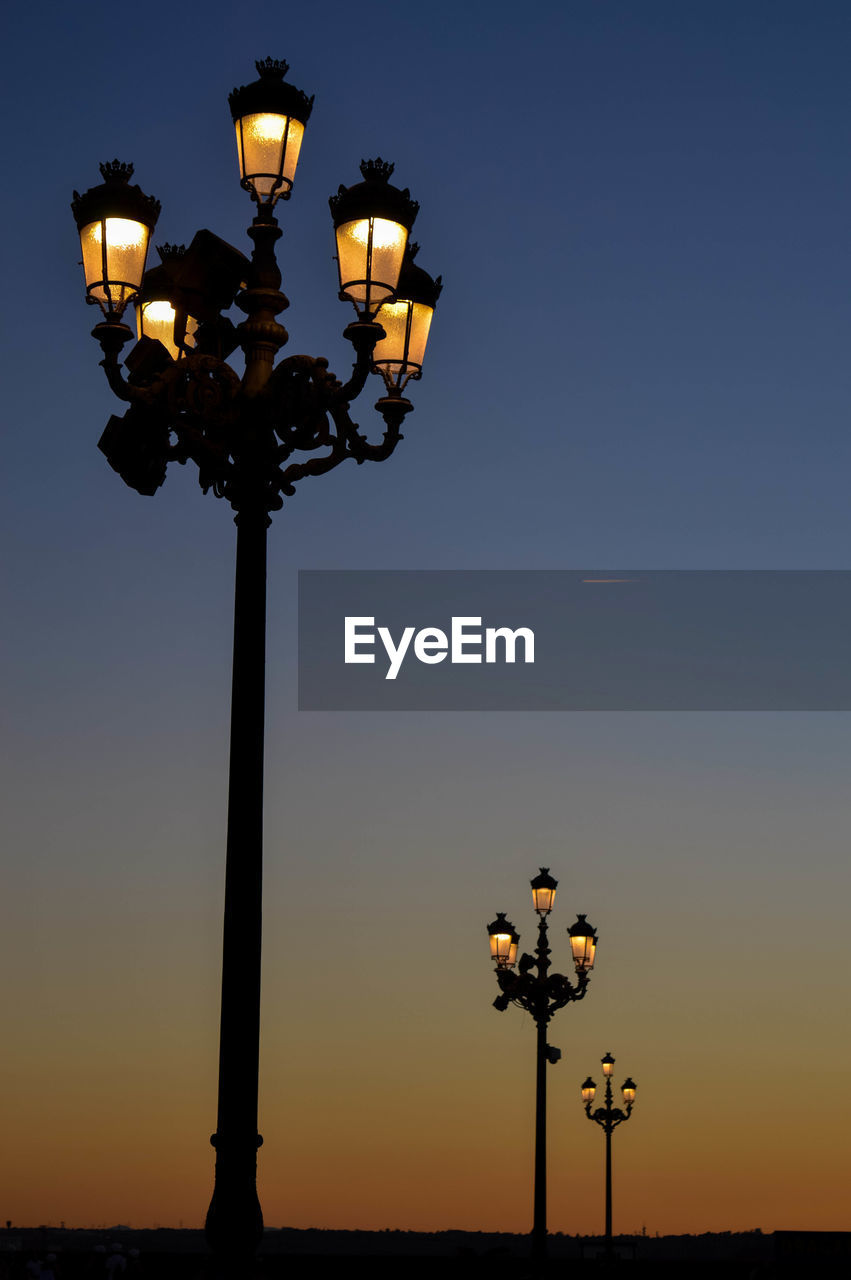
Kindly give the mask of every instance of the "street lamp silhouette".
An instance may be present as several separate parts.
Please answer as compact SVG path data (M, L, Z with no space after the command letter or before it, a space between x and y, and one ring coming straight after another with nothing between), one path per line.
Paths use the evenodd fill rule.
M547 1025L559 1009L584 997L595 958L597 935L582 913L568 931L577 980L575 985L562 975L550 972L547 917L552 909L558 882L549 874L548 868L543 868L531 882L534 910L539 914L538 939L534 957L523 953L515 970L519 934L501 911L487 927L498 985L501 993L493 1002L495 1008L504 1012L512 1003L532 1014L537 1029L534 1203L532 1236L533 1256L541 1260L547 1256L546 1118L546 1066L559 1060L561 1051L547 1044Z
M103 316L94 329L109 386L129 407L122 417L111 416L98 446L127 485L149 496L164 482L168 462L196 463L202 490L227 500L236 513L237 536L221 1016L215 1184L205 1228L221 1276L247 1276L264 1226L256 1189L260 987L267 526L302 478L324 474L348 458L359 463L389 459L401 437L401 423L414 406L403 394L409 381L420 379L428 329L442 283L414 264L409 235L419 206L390 182L393 166L379 159L361 162L362 181L330 197L337 251L339 297L354 304L356 319L343 330L356 355L351 376L343 383L330 372L326 358L294 355L274 363L289 335L276 318L287 306L274 247L281 234L274 211L292 192L299 152L314 100L286 81L287 63L269 58L257 63L258 79L228 96L236 134L241 185L257 206L248 234L254 245L250 259L206 229L198 232L188 247L163 245L160 265L145 272L147 252L160 210L159 202L129 183L134 167L115 161L101 166L102 184L74 197L72 209L80 236L88 302L98 306ZM371 444L349 415L350 404L363 390L371 372L381 376L385 389L375 406L385 422L382 440ZM135 303L138 339L121 368L120 353L134 335L122 318L130 302ZM226 360L240 346L245 357L242 377ZM226 313L234 304L248 317L236 327Z
M636 1085L629 1076L621 1086L625 1106L624 1110L614 1107L611 1080L615 1059L607 1053L601 1060L605 1083L605 1105L592 1112L591 1108L595 1097L596 1085L589 1075L581 1086L581 1095L588 1118L604 1128L606 1144L605 1201L605 1248L608 1255L612 1254L612 1191L611 1138L613 1130L630 1118L636 1094Z

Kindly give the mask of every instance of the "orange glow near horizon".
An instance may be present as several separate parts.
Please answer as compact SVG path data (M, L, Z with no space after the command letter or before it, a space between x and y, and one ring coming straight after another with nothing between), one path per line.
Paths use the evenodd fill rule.
M530 1221L534 1100L534 1031L530 1017L516 1009L500 1015L488 1006L497 988L487 963L447 997L401 973L383 973L368 994L346 988L345 946L328 943L332 953L310 993L278 974L267 982L262 1068L260 1193L269 1226L382 1229L526 1231ZM121 1002L118 958L114 974L102 976L101 1003L79 1010L54 1008L54 1020L30 1026L35 1063L22 1069L20 1039L6 1049L3 1091L17 1101L5 1132L15 1177L4 1193L5 1215L18 1224L202 1226L212 1183L212 1156L207 1140L215 1110L215 992L200 974L170 993L170 975L162 965L149 973L151 992L141 1005L132 989ZM780 1083L770 1074L741 1089L741 1036L747 1036L747 1009L690 1018L688 1049L677 1049L679 1021L658 1001L618 1019L617 1047L643 1085L632 1118L614 1136L616 1230L666 1233L783 1228L840 1229L847 1224L843 1153L828 1133L814 1133L808 1115L787 1111L789 1092L805 1098L810 1056L801 1043L788 1047ZM591 1233L601 1230L604 1140L584 1115L578 1088L611 1037L614 985L610 974L582 1004L560 1012L550 1038L564 1048L564 1060L550 1068L550 1223L552 1231ZM403 1022L388 1016L405 987L413 1013ZM819 1185L819 1196L801 1213L800 1179ZM577 1178L577 1160L600 1175ZM782 1011L777 1009L777 1042L785 1035Z
M395 721L300 720L297 739L270 743L261 1067L259 1189L268 1226L528 1231L531 1218L536 1033L530 1016L512 1006L501 1014L484 932L499 904L527 937L536 923L527 883L546 856L560 887L548 924L553 970L574 978L568 926L586 910L600 937L586 998L556 1013L547 1038L564 1056L548 1069L551 1230L589 1235L602 1228L604 1141L581 1107L580 1086L608 1051L640 1087L632 1117L613 1137L615 1230L665 1233L789 1229L848 1229L846 1183L851 1035L842 1019L849 948L840 880L851 830L833 776L758 773L758 732L777 749L777 721L742 741L715 720L688 754L682 721L660 718L662 768L651 757L646 720L597 725L543 722L539 734L571 735L570 832L564 824L566 747L540 752L533 772L513 739L460 715L454 768L446 759L445 717L409 734ZM52 836L17 844L14 902L1 942L7 948L2 1083L8 1118L4 1131L3 1217L20 1224L202 1226L212 1188L221 932L223 795L211 805L207 765L193 782L182 740L156 780L162 808L151 807L151 774L165 745L159 722L116 764L113 734L105 734L90 773L109 800L68 827L82 786L70 754L55 769ZM802 917L820 921L805 971L788 945ZM813 1075L835 1114L830 1127L812 1124ZM388 803L377 809L370 784L380 759ZM799 867L798 851L818 828L819 856ZM545 835L528 850L529 814L541 824L550 805ZM337 804L327 804L327 777L338 779ZM751 762L747 776L731 761L737 750ZM797 766L792 732L780 743ZM315 912L317 875L322 877L321 912Z

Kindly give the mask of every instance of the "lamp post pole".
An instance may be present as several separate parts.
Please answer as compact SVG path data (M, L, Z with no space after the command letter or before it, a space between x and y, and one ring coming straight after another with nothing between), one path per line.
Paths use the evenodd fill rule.
M206 1221L206 1239L229 1273L248 1265L263 1235L263 1217L256 1191L257 1151L263 1140L258 1133L258 1107L262 911L267 512L255 496L238 514L234 611L234 632L224 915L217 1126L211 1140L216 1152L214 1190Z
M597 933L582 914L568 931L577 979L575 986L563 975L550 972L547 917L552 909L557 882L545 867L531 882L534 908L539 915L538 938L534 956L524 954L516 961L519 934L501 912L488 927L491 953L501 994L492 1003L501 1012L512 1003L530 1013L536 1025L536 1086L532 1256L538 1263L546 1259L548 1250L547 1213L547 1065L559 1061L561 1051L547 1044L548 1025L557 1011L566 1005L584 998L595 957Z
M263 1141L258 1132L259 1051L261 981L267 528L271 520L266 508L262 467L249 450L238 511L234 603L234 627L224 914L217 1126L210 1140L216 1151L214 1190L206 1221L207 1240L228 1273L248 1266L263 1235L263 1217L256 1189L257 1151ZM280 233L274 223L251 227L254 250L253 288L245 290L239 304L249 317L240 327L246 364L244 385L261 391L270 377L275 354L288 335L275 319L287 302L279 290L281 279L274 256L274 244Z
M636 1085L629 1076L621 1087L626 1109L614 1108L611 1078L615 1059L607 1053L601 1061L606 1082L605 1105L592 1112L592 1105L597 1087L591 1077L587 1077L581 1088L582 1100L585 1105L586 1115L603 1129L605 1136L605 1252L609 1259L613 1253L612 1212L612 1167L611 1144L612 1134L615 1128L630 1118L636 1094Z
M384 461L401 440L401 423L413 406L401 393L421 372L423 351L440 284L415 264L408 238L417 207L407 193L389 185L393 167L380 160L362 163L363 182L340 191L330 200L336 235L341 299L353 302L357 319L343 331L356 352L352 375L344 384L329 372L326 358L297 355L274 363L289 335L276 318L287 306L274 249L281 234L273 210L278 199L288 199L311 100L284 80L287 64L270 59L257 63L259 79L229 95L237 130L241 182L258 206L248 234L253 243L251 260L207 231L198 232L188 249L164 245L161 266L144 272L148 243L159 213L159 203L129 184L133 167L116 162L101 166L104 184L74 198L72 207L81 237L88 301L99 304L104 317L95 329L109 386L129 407L122 418L112 417L98 445L122 480L149 496L163 483L169 461L197 463L201 488L231 503L237 531L218 1100L214 1190L206 1221L206 1236L222 1280L247 1280L264 1223L256 1190L261 959L267 526L301 479L322 474L345 460ZM382 375L385 391L376 406L386 425L382 441L370 444L348 412L372 372ZM121 316L130 301L135 302L140 336L121 369L121 350L134 335ZM242 377L226 361L237 346L245 353ZM237 328L224 313L235 303L247 317ZM382 327L379 312L387 305L394 323Z
M547 1076L547 1036L548 1016L544 1014L534 1015L536 1022L536 1117L535 1140L533 1221L532 1231L533 1257L544 1258L547 1254ZM539 963L538 976L545 976L546 970ZM542 919L538 929L545 928L545 923Z

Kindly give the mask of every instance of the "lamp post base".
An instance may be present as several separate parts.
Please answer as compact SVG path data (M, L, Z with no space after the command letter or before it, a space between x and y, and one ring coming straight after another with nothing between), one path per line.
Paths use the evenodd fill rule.
M264 1226L261 1207L256 1191L256 1150L263 1143L259 1134L253 1144L242 1142L223 1142L218 1135L212 1135L211 1142L217 1151L216 1162L215 1187L205 1222L205 1237L214 1257L214 1273L218 1280L246 1280L252 1274L256 1251L262 1239Z

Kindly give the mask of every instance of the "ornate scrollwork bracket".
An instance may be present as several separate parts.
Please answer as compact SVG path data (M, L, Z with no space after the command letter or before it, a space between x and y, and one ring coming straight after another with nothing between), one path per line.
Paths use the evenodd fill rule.
M281 508L284 496L293 496L296 483L308 476L322 475L350 457L356 462L383 461L391 455L402 438L401 424L413 407L403 396L384 396L375 406L386 424L382 441L371 443L350 416L350 403L365 385L375 344L385 333L375 322L350 325L344 334L354 344L356 357L351 378L344 384L329 370L326 358L292 354L274 367L259 393L248 394L245 383L223 359L203 351L188 351L175 361L158 341L144 337L134 346L123 373L119 353L132 334L125 324L101 324L93 331L105 354L101 363L112 391L130 407L122 417L111 417L99 445L112 466L139 493L152 494L164 482L169 461L197 463L201 489L227 499L237 512L247 492L261 494L268 513Z

